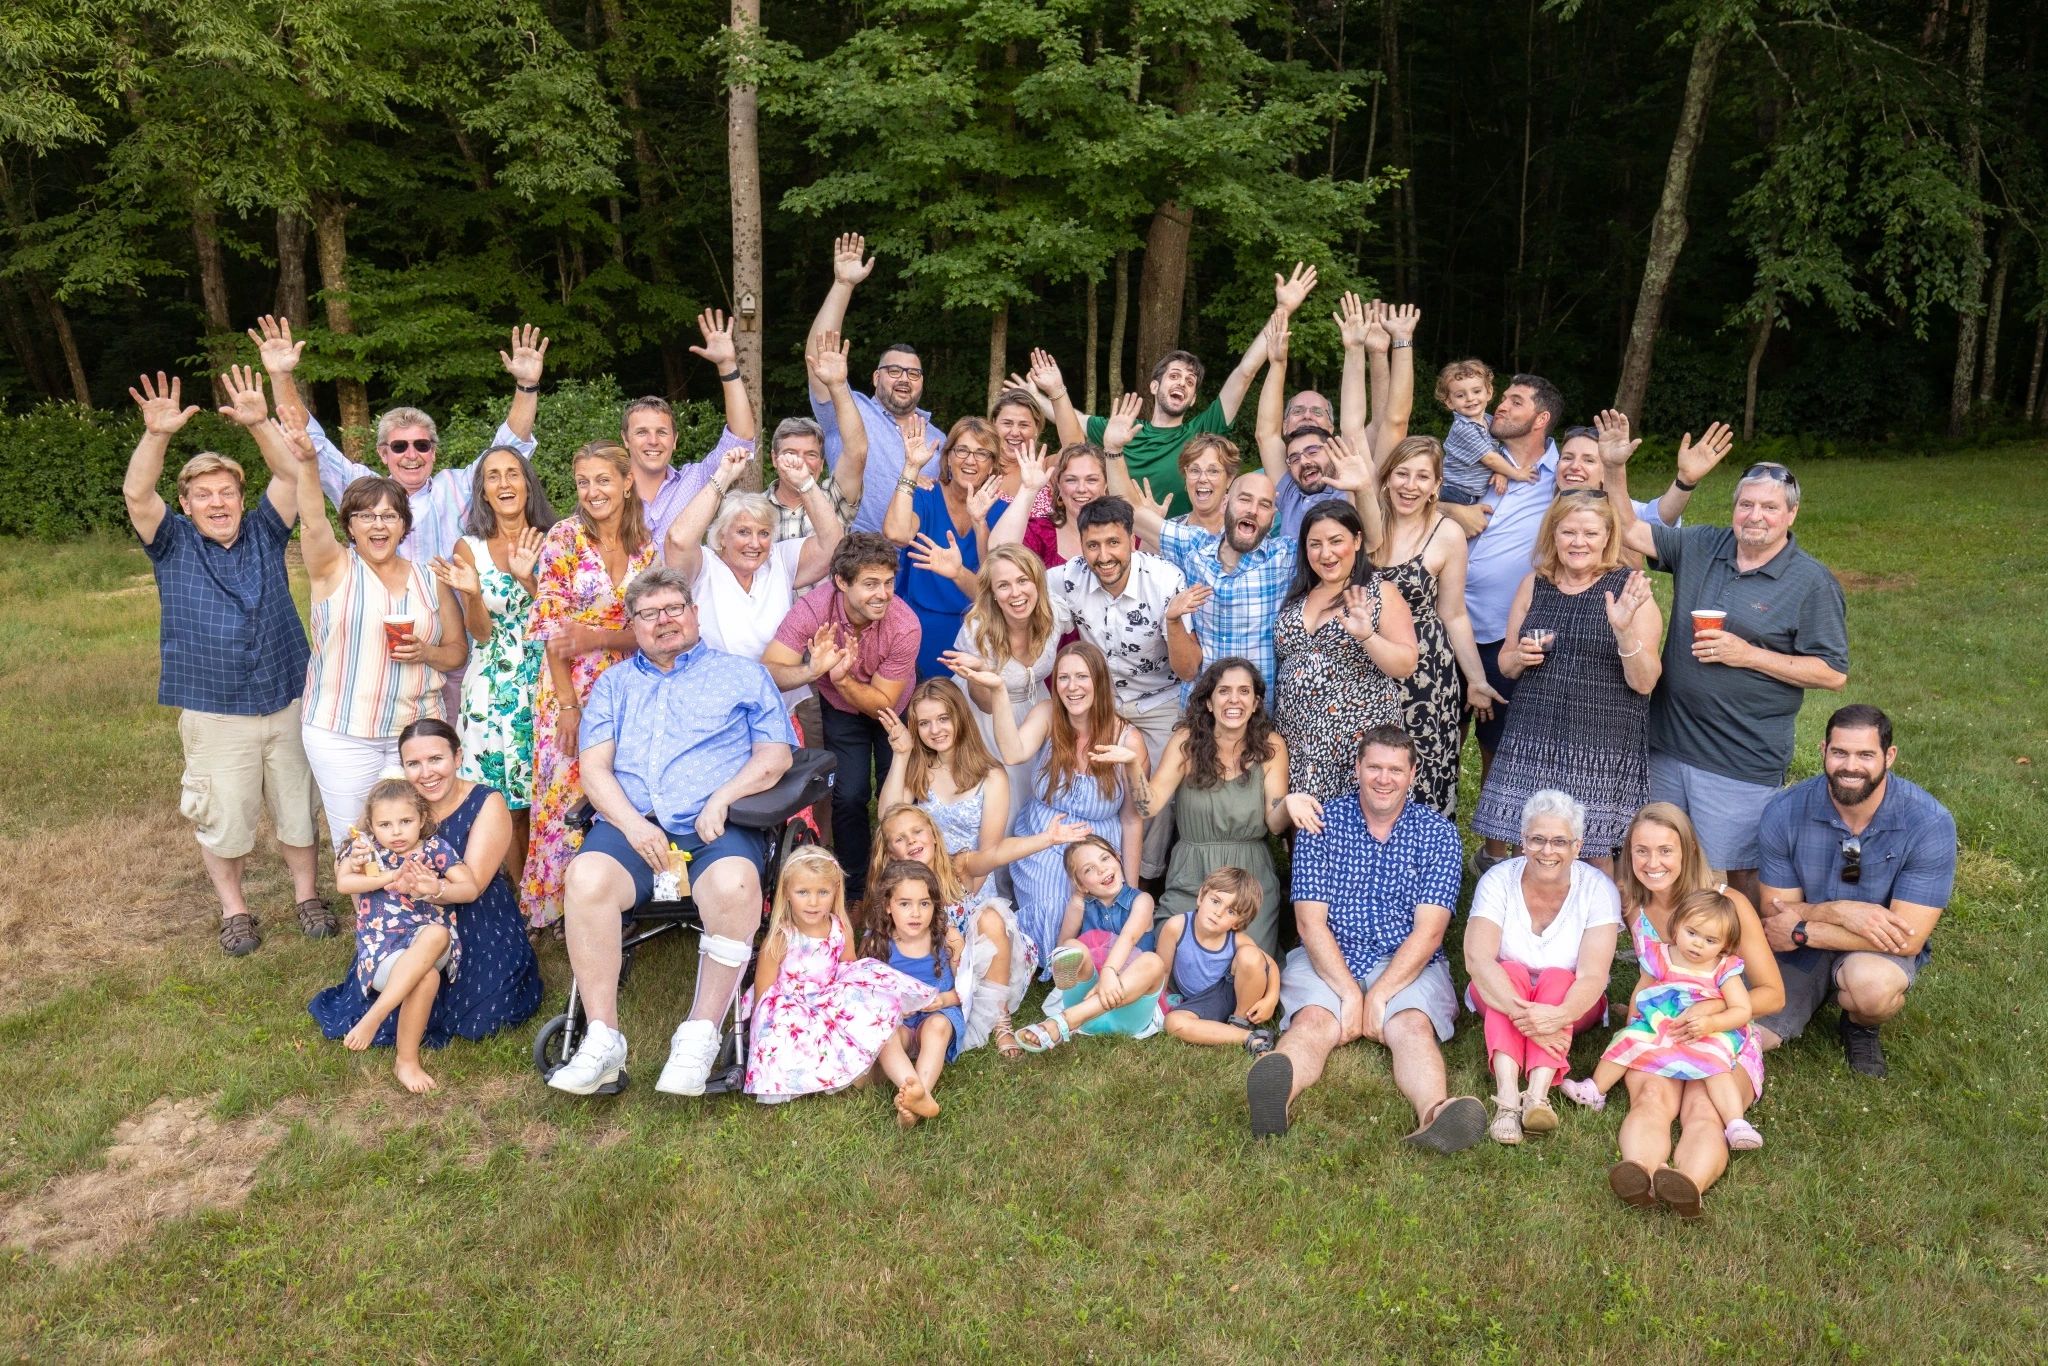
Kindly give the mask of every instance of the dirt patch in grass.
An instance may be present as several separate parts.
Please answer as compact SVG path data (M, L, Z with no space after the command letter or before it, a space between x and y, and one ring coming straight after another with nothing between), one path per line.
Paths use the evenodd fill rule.
M62 1268L110 1256L133 1241L149 1236L157 1225L205 1209L231 1209L247 1199L258 1166L283 1138L287 1126L268 1115L223 1122L212 1117L208 1099L159 1100L117 1128L103 1168L64 1177L0 1210L0 1242L45 1255Z
M1876 592L1899 591L1914 587L1917 583L1917 576L1910 573L1890 573L1876 574L1851 570L1847 571L1835 571L1835 576L1845 592Z

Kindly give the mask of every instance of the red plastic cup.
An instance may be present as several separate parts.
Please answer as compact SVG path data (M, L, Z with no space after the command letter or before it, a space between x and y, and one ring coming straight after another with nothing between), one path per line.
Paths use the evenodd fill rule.
M415 619L409 615L386 615L381 619L388 650L396 650L413 634L416 624Z
M1727 614L1725 610L1715 609L1696 609L1691 612L1693 634L1696 638L1708 631L1725 629Z

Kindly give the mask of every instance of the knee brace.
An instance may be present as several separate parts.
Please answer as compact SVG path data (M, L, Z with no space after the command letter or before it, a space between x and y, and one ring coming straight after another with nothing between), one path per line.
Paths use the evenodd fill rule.
M700 936L700 954L725 967L744 968L751 956L751 943L713 934L707 932Z

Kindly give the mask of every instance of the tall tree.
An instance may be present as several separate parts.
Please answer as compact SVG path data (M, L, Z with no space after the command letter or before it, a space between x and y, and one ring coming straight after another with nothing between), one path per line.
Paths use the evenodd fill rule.
M730 22L731 54L728 81L728 153L733 251L733 307L739 319L734 331L736 350L755 412L763 414L762 331L766 306L762 257L763 235L758 128L758 96L753 49L760 33L760 0L733 0Z
M1969 252L1965 260L1965 296L1959 308L1956 352L1951 385L1948 428L1950 436L1962 436L1968 427L1983 311L1985 216L1983 205L1976 197L1981 183L1984 77L1988 37L1990 0L1969 0L1969 23L1963 56L1963 97L1961 151L1961 180L1973 198Z

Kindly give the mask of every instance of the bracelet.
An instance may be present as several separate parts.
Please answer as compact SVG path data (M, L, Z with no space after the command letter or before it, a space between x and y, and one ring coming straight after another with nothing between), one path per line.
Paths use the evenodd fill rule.
M818 482L815 478L811 478L803 485L793 487L793 491L801 497L808 494L818 487Z
M1694 491L1698 486L1697 482L1688 482L1681 477L1674 475L1673 486L1682 492L1689 493Z
M1633 650L1619 652L1619 658L1624 659L1632 658L1642 653L1643 646L1638 642ZM1617 646L1618 648L1620 643L1618 640Z
M1412 340L1393 339L1390 343L1390 349L1404 349L1412 346Z
M907 474L897 480L897 489L915 492L918 487L918 482L915 477Z
M719 377L722 383L734 383L741 382L742 378L742 373L737 369L728 373L722 373Z
M536 394L540 392L540 386L537 384L516 384L511 386L523 394Z

